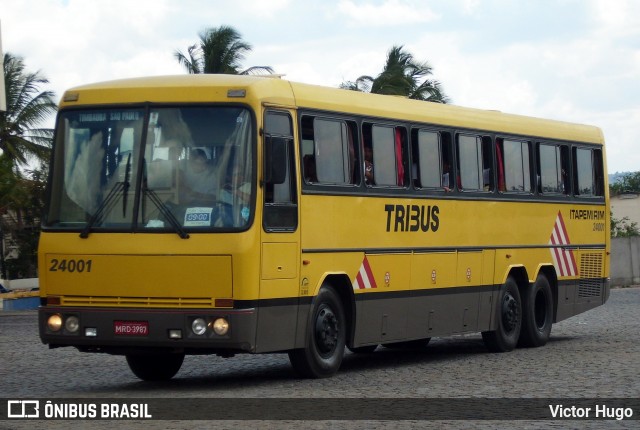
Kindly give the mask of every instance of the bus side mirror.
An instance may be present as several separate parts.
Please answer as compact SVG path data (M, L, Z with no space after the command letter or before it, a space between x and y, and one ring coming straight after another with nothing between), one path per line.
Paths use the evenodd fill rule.
M281 184L285 182L287 175L287 147L288 139L266 135L265 138L265 146L264 183Z

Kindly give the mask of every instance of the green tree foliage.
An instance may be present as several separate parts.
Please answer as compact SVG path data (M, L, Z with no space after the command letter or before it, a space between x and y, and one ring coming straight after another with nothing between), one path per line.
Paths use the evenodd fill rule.
M630 220L628 217L624 217L621 219L617 219L611 216L611 237L625 237L640 236L640 230L638 227L638 223Z
M448 103L449 99L445 94L440 82L429 78L433 73L433 69L428 62L420 62L414 59L413 55L405 51L404 46L394 46L389 50L383 71L374 78L367 75L361 76L354 81L343 82L339 87L344 89L390 95L403 96L413 99L439 103Z
M38 86L49 83L39 72L31 73L26 72L24 63L22 58L6 53L4 57L4 70L7 108L7 112L0 112L0 150L8 157L15 162L13 167L26 166L29 161L48 162L53 134L53 129L39 128L40 124L56 112L57 107L53 100L54 94L50 91L40 91Z
M21 58L5 53L3 62L7 100L7 112L0 112L0 236L7 248L12 251L10 257L3 255L2 268L2 276L12 278L22 276L31 277L37 274L37 246L40 218L44 204L44 194L53 130L39 127L39 125L58 109L53 101L54 94L50 91L40 91L39 86L48 82L39 72L33 73L27 72ZM28 169L35 165L35 170Z
M633 173L628 173L624 175L617 181L613 184L610 184L610 195L618 195L627 192L640 193L640 172L635 172Z
M43 210L47 172L48 168L44 167L34 170L27 170L24 175L16 179L14 187L16 198L12 199L6 210L0 210L2 214L0 227L5 239L5 243L9 249L15 249L17 255L13 255L9 258L5 258L3 266L3 276L8 278L25 277L37 277L37 252L40 229L40 217Z
M268 66L254 66L243 70L241 64L245 57L245 54L252 50L251 45L242 40L240 33L232 27L226 26L208 29L199 34L200 41L188 47L186 55L178 50L174 55L178 62L185 67L186 71L190 74L256 74L273 73L273 69Z

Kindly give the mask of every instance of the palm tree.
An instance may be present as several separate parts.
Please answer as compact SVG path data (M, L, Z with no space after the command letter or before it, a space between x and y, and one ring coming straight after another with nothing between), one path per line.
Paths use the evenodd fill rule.
M374 80L371 76L363 75L358 78L354 81L347 81L340 84L340 88L350 90L362 92L371 92L372 84Z
M445 103L449 101L443 90L439 81L426 78L433 74L433 68L426 62L417 62L411 54L403 50L403 45L392 47L388 52L385 66L382 72L375 78L365 75L360 77L354 82L348 81L340 85L341 88L380 94L404 96L413 99L441 103Z
M241 39L241 34L232 27L224 26L208 29L199 34L200 39L199 43L189 46L186 55L179 51L174 54L179 63L183 65L189 74L256 74L273 73L273 69L268 66L255 66L241 71L241 62L244 58L246 53L252 50L251 45Z
M26 276L33 276L36 269L36 255L39 226L38 218L42 212L45 177L54 130L37 127L58 109L53 100L54 94L50 91L40 91L39 86L49 82L39 73L26 73L23 59L6 52L3 58L7 111L0 113L0 247L4 248L4 242L10 242L17 247L19 256L8 259L0 252L1 273L6 278L8 274L22 273ZM32 171L27 169L32 161L40 162L40 167ZM25 173L32 178L25 177Z
M58 109L53 99L54 93L50 91L40 91L39 86L49 81L38 72L26 73L23 58L5 52L3 65L4 71L7 108L7 112L0 112L0 149L5 156L12 160L15 169L21 166L25 166L29 161L35 160L44 163L48 162L53 135L53 129L38 128L39 124L46 119Z

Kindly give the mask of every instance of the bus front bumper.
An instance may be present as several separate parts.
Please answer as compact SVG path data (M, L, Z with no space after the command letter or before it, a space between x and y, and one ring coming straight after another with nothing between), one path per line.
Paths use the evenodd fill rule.
M130 309L42 306L39 310L39 331L41 340L52 348L72 345L82 351L124 354L162 349L174 351L181 351L189 354L208 353L231 354L238 352L255 352L257 313L255 309Z

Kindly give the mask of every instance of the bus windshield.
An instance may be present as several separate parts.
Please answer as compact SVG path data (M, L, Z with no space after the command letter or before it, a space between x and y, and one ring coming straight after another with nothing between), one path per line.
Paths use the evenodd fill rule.
M154 107L71 110L60 112L56 134L49 207L45 219L45 227L80 231L82 238L95 231L175 231L188 238L185 231L240 230L248 228L253 218L254 198L254 136L251 113L246 109L238 107Z

